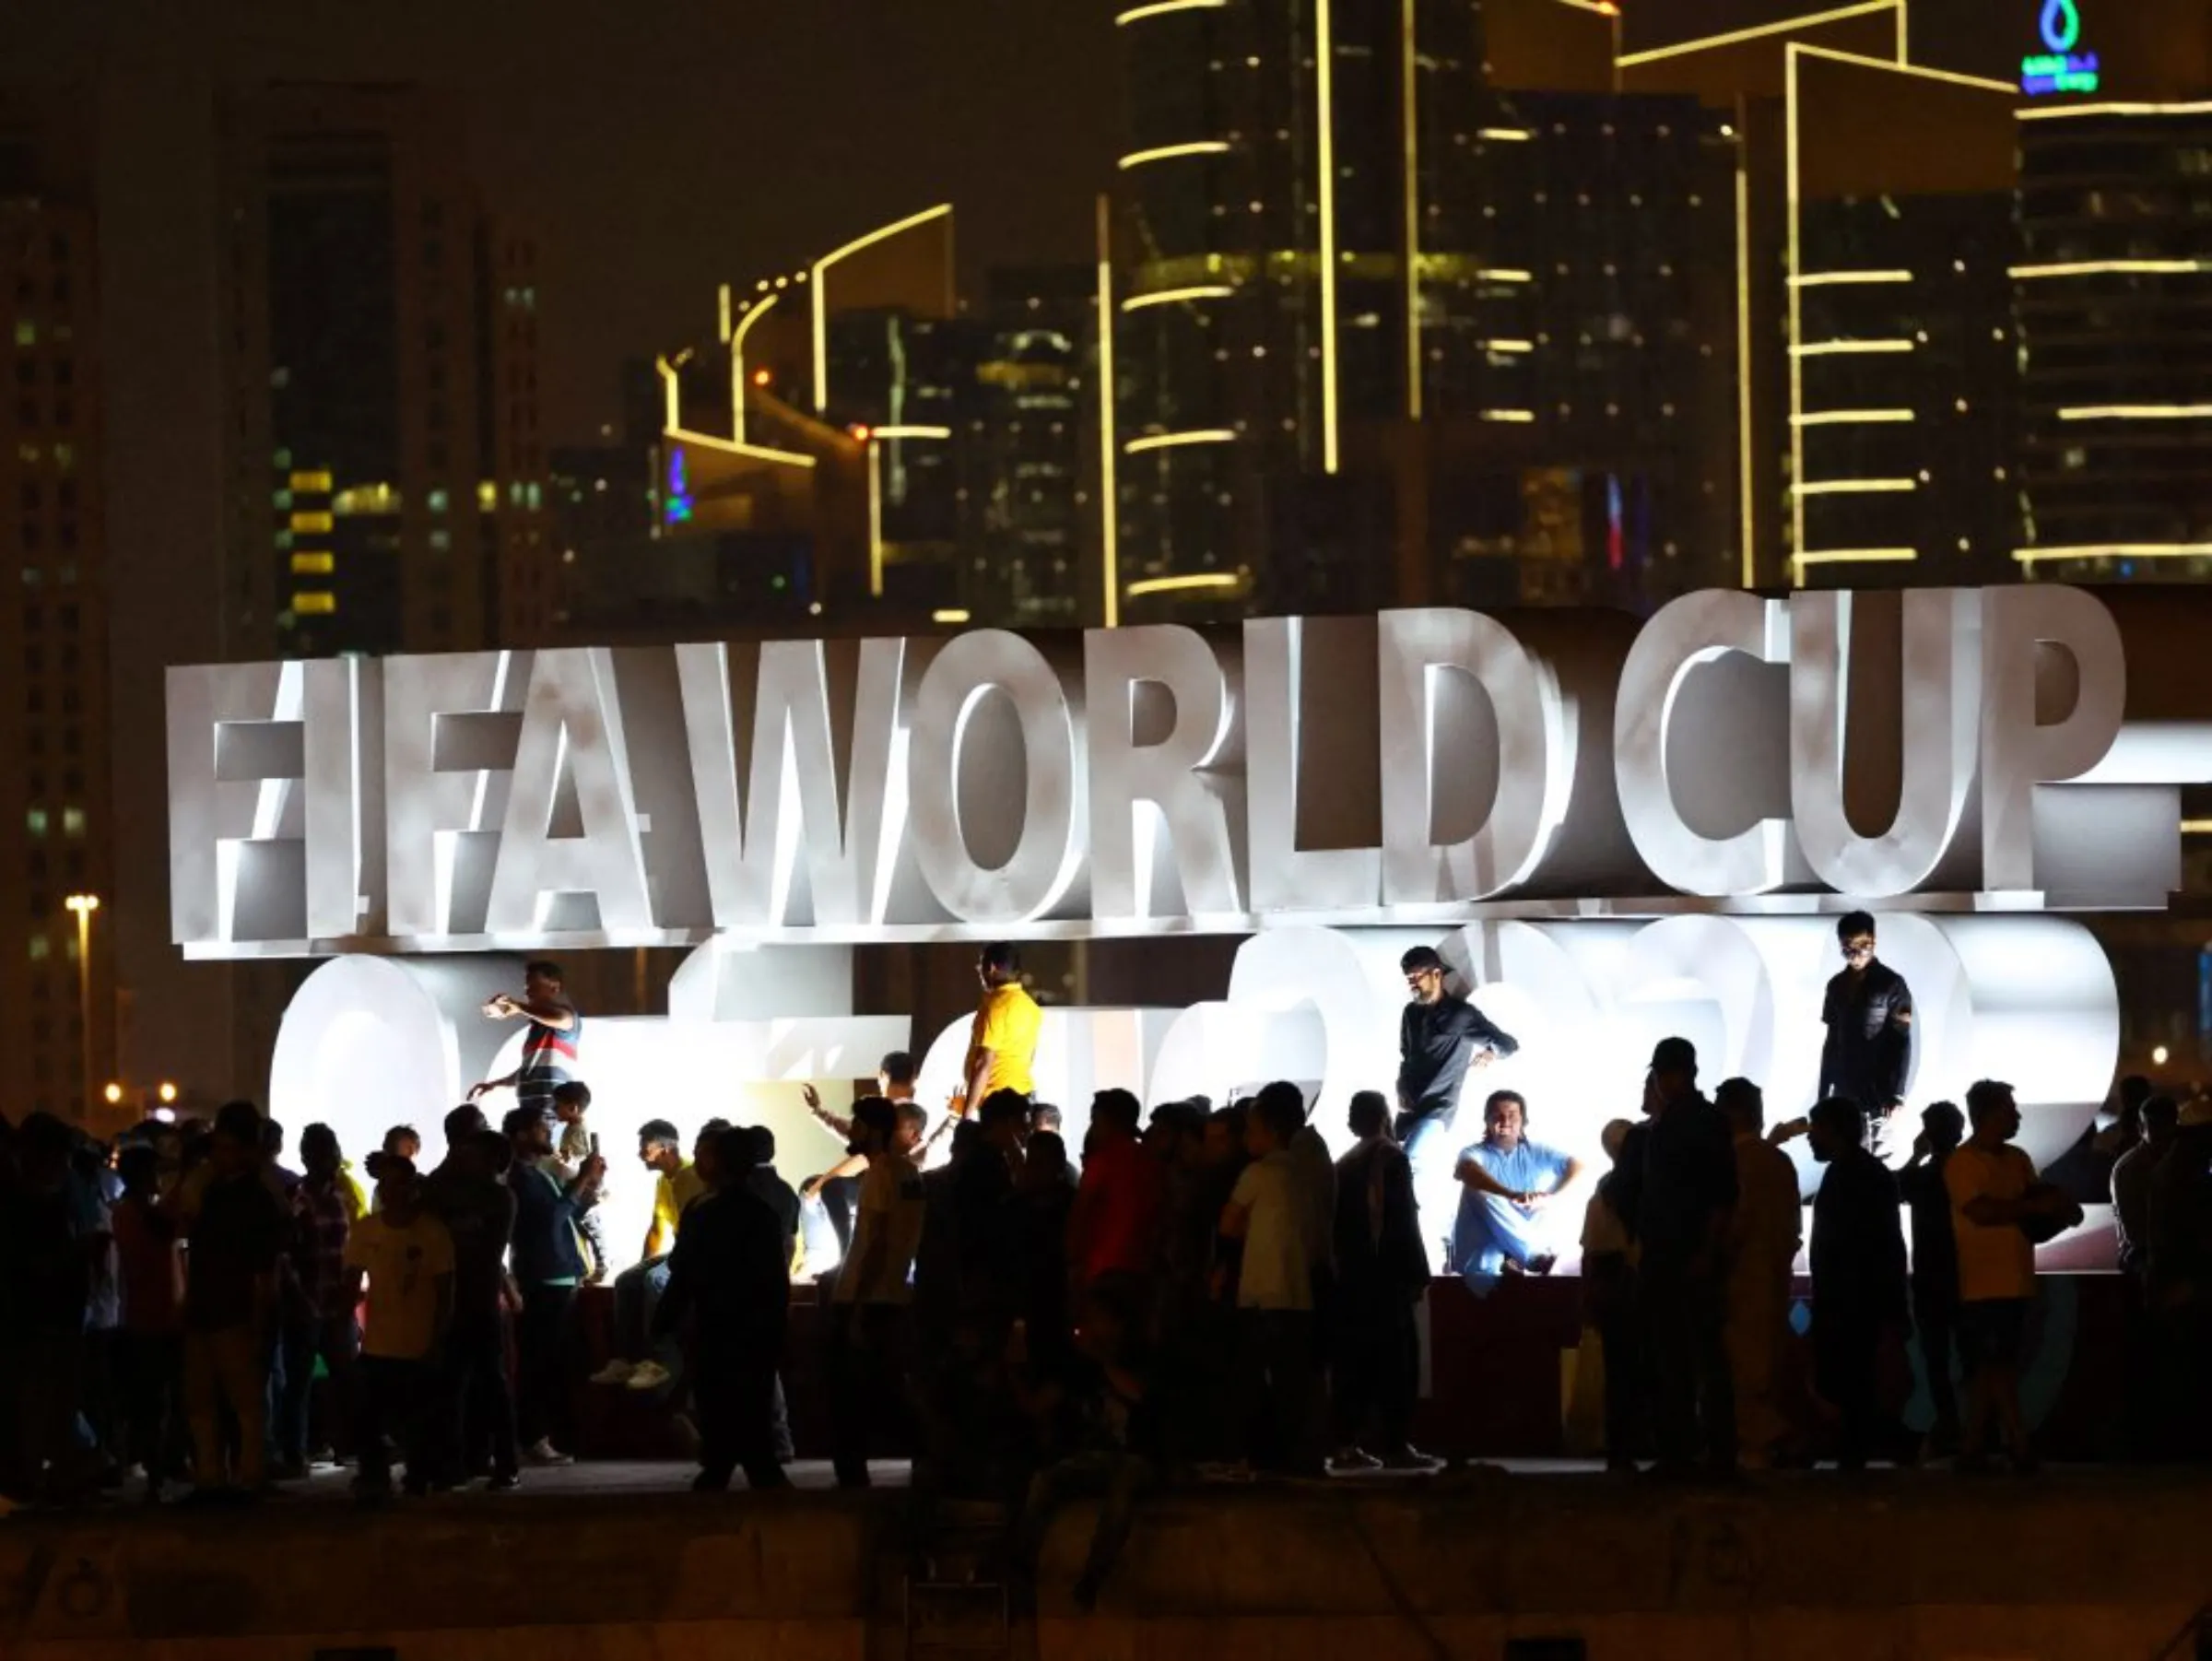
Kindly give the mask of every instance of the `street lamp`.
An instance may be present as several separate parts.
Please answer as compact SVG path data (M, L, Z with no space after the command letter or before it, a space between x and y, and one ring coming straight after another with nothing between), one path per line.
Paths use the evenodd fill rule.
M175 1082L165 1080L159 1084L158 1090L159 1100L164 1104L174 1104L179 1093Z
M100 908L100 901L96 894L79 893L67 896L64 905L76 915L77 940L77 969L79 987L82 1078L88 1103L92 1090L94 1037L91 1012L91 987L89 953L91 915Z

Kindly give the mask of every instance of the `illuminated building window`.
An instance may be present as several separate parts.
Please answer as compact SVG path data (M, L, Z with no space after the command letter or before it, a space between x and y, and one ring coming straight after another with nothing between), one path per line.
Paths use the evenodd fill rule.
M432 489L427 493L426 503L429 512L434 514L443 514L449 510L450 497L448 490L441 489Z
M33 838L41 838L46 835L49 828L49 814L43 807L33 807L27 811L27 833Z
M68 807L64 809L63 819L64 835L71 839L81 839L86 831L86 815L80 807Z
M429 533L429 545L432 549L441 551L450 550L452 544L451 533L443 529L437 529Z
M34 934L29 937L29 954L31 961L38 962L46 960L51 956L51 941L44 934Z
M294 574L331 574L335 570L335 559L332 553L324 551L297 552L290 556L289 568Z
M334 517L329 512L294 512L290 517L289 527L297 533L329 533L334 527Z
M16 323L14 334L16 346L25 348L35 346L37 342L37 326L34 321L21 318Z
M330 615L336 610L335 595L327 592L295 592L292 596L291 608L296 615Z
M332 488L333 480L332 474L326 470L291 472L288 479L290 490L300 492L328 494Z
M273 491L273 505L279 510L289 510L293 501L292 493L288 488Z
M279 470L288 470L292 461L292 452L288 448L279 448L274 454L274 466Z

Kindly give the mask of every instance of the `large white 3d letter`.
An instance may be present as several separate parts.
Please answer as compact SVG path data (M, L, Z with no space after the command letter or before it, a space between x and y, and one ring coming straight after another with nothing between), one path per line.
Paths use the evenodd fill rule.
M678 646L676 653L715 923L719 928L780 926L794 923L797 872L803 856L813 925L881 924L905 814L900 699L907 653L903 639L869 639L853 647L807 641L766 642L755 653L719 644ZM831 696L834 669L841 696Z
M1428 905L1486 899L1525 882L1540 864L1566 814L1574 772L1573 732L1557 680L1546 666L1494 618L1468 610L1433 608L1386 612L1379 618L1378 660L1384 901ZM1472 819L1473 832L1444 846L1434 842L1440 821L1461 825Z
M486 923L490 933L646 930L653 923L612 654L607 649L542 650L535 656Z
M1206 773L1230 745L1236 708L1228 676L1203 637L1184 627L1160 626L1088 631L1086 637L1086 712L1090 763L1090 830L1093 915L1101 918L1136 918L1159 914L1158 879L1172 872L1180 880L1182 913L1195 914L1241 911L1236 828L1241 829L1241 780Z
M1065 897L1082 862L1086 771L1078 760L1077 721L1059 675L1034 644L1008 631L978 630L948 641L926 669L917 693L910 753L910 794L916 859L930 891L958 918L973 923L1022 923L1044 917ZM987 830L1011 846L1000 862L986 866L971 845L977 830ZM986 730L994 695L1011 711L1019 731Z
M170 878L173 939L183 946L280 938L303 933L304 898L296 783L303 774L302 666L297 663L170 668L167 677L167 729L171 810Z
M1982 740L1983 889L1991 891L2036 889L2034 846L2037 787L2086 774L2106 756L2120 730L2125 701L2125 658L2116 623L2099 601L2078 588L2041 584L1983 590L1983 726Z
M1936 589L1903 593L1899 727L1901 743L1900 798L1888 831L1865 838L1854 832L1845 809L1846 746L1888 747L1888 734L1848 733L1853 621L1865 603L1848 592L1802 592L1791 598L1792 807L1799 845L1817 876L1841 893L1869 897L1910 894L1931 876L1950 848L1971 797L1979 739L1981 685L1979 596L1970 591Z
M1260 912L1354 910L1374 906L1380 896L1381 850L1359 844L1360 822L1379 807L1372 696L1377 681L1362 647L1373 649L1375 625L1361 618L1268 618L1244 624L1249 853L1252 907ZM1301 818L1323 827L1322 839L1336 845L1301 847ZM1308 658L1328 666L1326 685L1307 685Z
M1684 688L1695 671L1734 653L1775 665L1788 662L1787 618L1783 604L1743 593L1706 592L1684 596L1663 608L1640 631L1621 673L1615 711L1615 761L1620 805L1631 839L1654 877L1683 892L1720 897L1762 893L1784 882L1788 823L1782 818L1756 817L1747 828L1727 836L1707 836L1686 822L1671 775ZM1749 762L1747 738L1759 712L1740 701L1705 703L1701 717L1712 724L1688 736L1715 764L1706 772L1716 795L1724 792L1732 798L1700 805L1740 819L1755 814L1764 781Z
M481 934L510 781L521 737L529 654L487 652L408 658L402 672L384 676L387 874L390 933L398 937Z
M372 660L347 657L308 662L304 666L303 775L305 791L306 935L315 940L382 934L384 888L382 665Z

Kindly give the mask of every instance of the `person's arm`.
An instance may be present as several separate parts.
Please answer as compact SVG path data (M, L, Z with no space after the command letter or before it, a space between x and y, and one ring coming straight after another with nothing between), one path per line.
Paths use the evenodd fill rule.
M1411 1113L1418 1101L1423 1081L1414 1046L1416 1007L1408 1003L1401 1017L1400 1042L1401 1059L1396 1082L1398 1106L1400 1113Z
M955 1107L956 1116L968 1117L978 1112L995 1060L996 1051L988 1045L979 1043L972 1047L964 1091Z
M676 1246L669 1258L667 1281L657 1302L653 1322L653 1333L657 1337L665 1337L678 1331L694 1298L692 1253L699 1236L695 1231L688 1246L687 1238L679 1234Z
M559 1202L571 1217L579 1217L597 1203L606 1167L603 1157L594 1154L584 1160L576 1177L560 1190Z
M1902 1105L1912 1061L1913 1008L1910 986L1900 977L1890 1002L1883 1075L1880 1080L1881 1110L1891 1113Z
M1472 1156L1459 1160L1454 1172L1455 1181L1477 1192L1515 1201L1525 1199L1522 1194L1504 1185Z
M360 1264L348 1262L346 1266L342 1308L350 1311L359 1307L364 1292L366 1278L366 1270Z
M843 1143L850 1143L853 1138L853 1123L851 1119L832 1113L824 1107L818 1090L812 1083L802 1084L802 1096L812 1118Z
M558 1031L570 1031L575 1029L578 1018L572 1007L555 1002L508 996L507 1005L512 1013L518 1014L537 1024Z
M1563 1156L1563 1164L1554 1184L1548 1190L1533 1191L1524 1196L1523 1203L1532 1209L1539 1208L1566 1193L1579 1181L1584 1171L1583 1163L1571 1156Z
M1477 1047L1477 1057L1506 1059L1516 1054L1520 1047L1518 1041L1489 1019L1471 1000L1463 1005L1468 1018L1465 1028Z
M1234 1241L1241 1241L1247 1237L1249 1231L1251 1206L1233 1198L1225 1207L1220 1219L1218 1231L1222 1238Z
M652 1212L644 1240L641 1256L644 1261L660 1256L677 1231L673 1226L664 1223L668 1206L664 1205L665 1196L672 1205L673 1194L667 1176L656 1179Z
M520 1068L499 1078L481 1081L471 1087L467 1099L473 1102L493 1090L514 1086L521 1077Z
M1070 1211L1067 1228L1067 1258L1071 1280L1081 1275L1081 1266L1085 1261L1099 1204L1100 1184L1092 1170L1087 1170L1079 1181L1075 1200Z
M1816 1095L1816 1100L1825 1100L1834 1094L1833 1082L1839 1072L1841 1043L1841 1026L1838 1008L1839 997L1837 983L1831 980L1824 995L1822 1019L1825 1030Z
M799 1191L803 1198L815 1198L826 1184L833 1181L862 1175L868 1168L868 1157L864 1154L849 1154L827 1172L806 1180Z

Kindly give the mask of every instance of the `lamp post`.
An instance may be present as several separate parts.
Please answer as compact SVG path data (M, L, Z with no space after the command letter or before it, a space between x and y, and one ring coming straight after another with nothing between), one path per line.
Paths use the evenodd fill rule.
M79 893L67 896L64 905L76 915L77 944L77 971L79 995L82 1079L88 1118L94 1116L93 1101L94 1046L89 953L91 918L101 903L96 894Z

